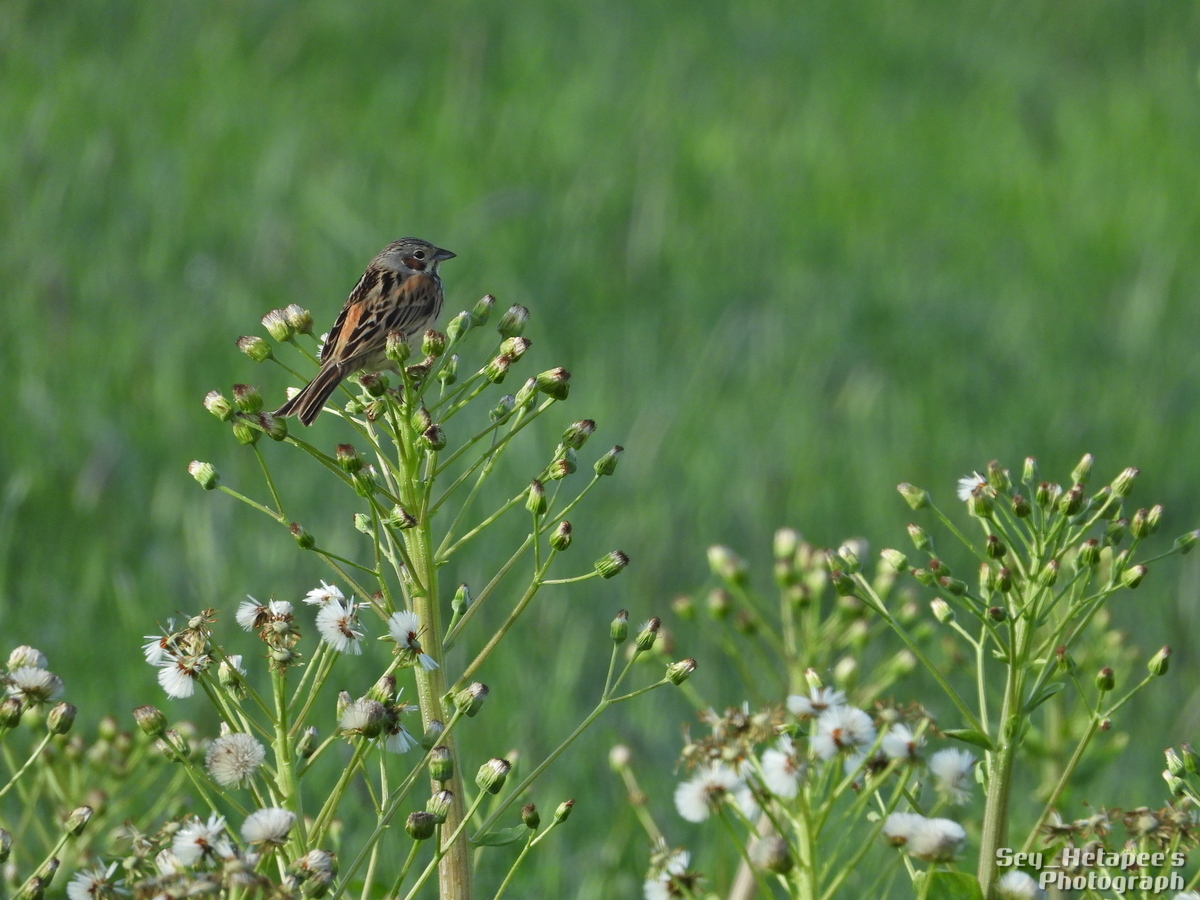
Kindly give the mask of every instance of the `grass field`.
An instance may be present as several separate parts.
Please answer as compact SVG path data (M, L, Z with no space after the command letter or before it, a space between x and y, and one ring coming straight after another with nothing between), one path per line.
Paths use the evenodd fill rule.
M232 344L270 308L299 301L325 329L369 258L389 239L415 233L459 253L443 270L452 311L487 293L531 307L532 371L561 363L575 374L570 410L599 421L598 441L628 448L618 475L577 524L581 559L622 546L635 558L627 573L542 606L510 649L503 680L528 688L531 699L504 698L512 715L485 725L495 753L517 742L534 759L567 730L596 690L611 612L664 613L672 594L704 586L706 544L726 541L765 565L772 530L790 523L819 545L862 534L876 547L901 544L909 513L892 488L907 479L950 499L955 478L997 457L1015 469L1028 453L1063 480L1082 451L1096 453L1101 476L1141 466L1138 499L1165 502L1170 535L1200 524L1200 353L1200 168L1200 93L1194 4L1072 1L1037 7L907 2L471 3L13 3L0 7L0 278L6 331L0 366L0 634L47 651L86 721L162 697L136 650L140 636L177 610L231 609L247 593L297 598L325 573L264 519L196 488L184 470L190 458L213 460L229 484L253 485L254 468L199 404L207 390L251 379L279 399L287 379L238 355ZM632 897L646 854L603 759L611 739L631 742L659 793L652 801L680 844L701 840L669 810L670 769L685 705L661 695L611 720L549 773L538 803L576 796L578 819L526 875L547 896L602 897L605 878ZM1141 646L1174 645L1173 675L1125 725L1157 735L1127 751L1125 777L1101 796L1116 805L1159 801L1161 748L1197 733L1197 571L1190 558L1154 571L1127 618ZM296 483L295 502L313 529L346 528L349 510ZM699 682L721 696L723 675L691 636ZM328 446L343 438L332 420L313 429Z

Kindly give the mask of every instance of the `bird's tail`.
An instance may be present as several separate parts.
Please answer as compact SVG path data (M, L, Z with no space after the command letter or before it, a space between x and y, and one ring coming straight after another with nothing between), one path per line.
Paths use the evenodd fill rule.
M295 414L305 426L311 425L321 412L325 403L340 383L346 374L341 365L330 365L321 368L317 375L297 394L275 411L273 415L283 417Z

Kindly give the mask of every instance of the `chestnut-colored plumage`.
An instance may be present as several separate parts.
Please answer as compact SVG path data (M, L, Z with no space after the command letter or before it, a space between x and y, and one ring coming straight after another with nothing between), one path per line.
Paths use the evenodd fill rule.
M424 332L439 316L443 303L443 288L438 272L439 263L456 256L423 240L409 237L392 242L374 258L347 299L325 342L320 359L320 370L310 383L275 412L276 417L296 414L304 425L311 425L343 378L358 371L377 371L391 365L385 353L388 334L399 333L407 340Z

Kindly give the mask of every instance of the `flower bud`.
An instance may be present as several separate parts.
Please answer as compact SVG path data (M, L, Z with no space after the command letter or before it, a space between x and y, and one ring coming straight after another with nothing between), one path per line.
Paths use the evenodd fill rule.
M263 409L263 400L257 388L243 384L234 384L232 390L234 401L239 410L249 413L257 413Z
M503 787L508 773L512 765L506 760L501 758L492 758L481 766L476 777L476 785L489 794L498 794Z
M568 818L575 804L575 799L570 799L560 804L555 810L554 819L556 823L561 823Z
M1022 481L1026 484L1032 484L1038 481L1039 474L1037 462L1034 457L1027 457L1024 461L1023 468Z
M512 403L519 409L525 410L532 407L536 399L538 391L536 378L530 377L525 382L512 399Z
M989 596L995 589L996 579L995 569L987 562L981 562L979 572L979 585L980 593L985 597Z
M621 550L609 552L597 560L594 565L594 570L604 578L609 579L620 573L629 564L629 557Z
M1111 485L1113 494L1122 499L1126 498L1129 494L1132 488L1133 482L1139 474L1139 470L1134 467L1126 467L1114 480Z
M219 474L213 465L209 463L193 460L188 464L188 471L192 476L201 486L204 490L214 490L219 484Z
M930 498L928 492L911 484L905 482L898 485L897 489L901 494L912 510L919 510L930 505Z
M317 743L319 735L318 730L314 727L309 727L303 731L295 745L295 752L298 758L304 760L311 758L317 747Z
M776 834L757 838L750 846L749 855L752 864L758 868L779 875L786 875L795 866L787 842Z
M930 601L930 608L936 620L942 624L947 624L955 620L955 615L948 603L943 598L937 597Z
M526 327L529 317L529 309L514 303L504 314L498 323L497 330L503 339L521 335Z
M449 748L443 745L437 745L430 751L429 762L430 777L434 780L443 783L452 780L454 771L454 761Z
M571 374L561 366L538 374L536 380L538 390L559 401L566 399L569 393Z
M458 354L452 354L443 364L436 375L437 379L442 385L446 386L454 384L457 380L457 371L459 359Z
M916 548L921 551L932 551L932 542L929 536L925 530L916 524L910 523L907 527L908 533Z
M775 560L792 563L801 540L799 532L791 528L780 528L773 535L773 555Z
M1133 516L1130 522L1129 531L1133 538L1139 540L1145 538L1150 533L1148 523L1148 510L1143 508L1136 511Z
M452 600L451 605L452 612L456 615L461 615L470 605L472 601L470 590L466 583L461 583L457 589Z
M563 433L561 440L563 445L575 450L580 450L596 429L596 425L593 420L587 419L572 423Z
M955 596L961 596L967 593L968 587L966 583L958 579L946 576L937 579L937 583L942 589Z
M470 313L470 321L473 326L482 326L487 322L495 302L494 296L487 294L477 302Z
M1076 664L1072 656L1065 645L1060 645L1055 649L1056 663L1057 671L1070 673L1076 669Z
M429 329L424 332L422 343L422 351L425 356L437 358L441 356L445 351L447 343L447 336L444 334L433 329Z
M272 439L276 441L282 441L286 439L288 435L288 427L286 419L282 417L277 417L265 412L261 412L257 414L256 420L260 428Z
M610 627L610 635L614 643L618 645L622 644L627 638L628 634L628 612L622 609L616 615L612 621Z
M1185 774L1185 770L1183 760L1174 748L1167 748L1165 751L1165 759L1168 772L1177 777Z
M1057 505L1059 511L1069 516L1077 514L1083 508L1084 489L1082 484L1076 483L1059 498Z
M0 864L6 863L11 853L12 841L11 835L6 829L0 828Z
M597 475L602 476L607 476L611 475L615 472L620 455L624 452L624 448L619 445L615 445L614 447L598 459L594 465L594 470Z
M77 711L75 706L66 702L59 702L50 711L47 716L47 728L51 734L60 735L65 734L71 730L76 716Z
M423 841L432 837L437 824L437 816L425 811L414 811L406 817L405 828L409 836L416 841Z
M228 421L234 416L234 408L230 401L226 398L218 391L214 390L209 392L205 397L203 402L206 409L215 416L222 422Z
M551 464L548 475L551 480L560 480L573 473L577 470L577 459L576 452L572 448L560 445Z
M737 586L745 585L747 572L745 563L728 547L721 545L712 545L707 552L707 558L711 572L727 584Z
M852 597L856 595L856 587L854 579L840 570L835 569L830 572L830 583L839 597Z
M411 528L417 526L417 520L401 506L397 503L392 509L389 516L384 520L386 523L400 530Z
M1019 519L1027 517L1032 511L1028 500L1021 494L1016 494L1012 496L1011 507L1013 515Z
M498 355L485 365L482 372L486 380L491 383L496 384L502 383L506 376L512 362L510 357L502 355Z
M1150 508L1147 517L1147 526L1150 534L1156 533L1160 526L1164 509L1161 504L1157 504Z
M302 550L311 550L316 545L315 538L309 533L299 523L291 523L289 530L297 544Z
M989 485L997 492L1007 492L1011 485L1011 481L1008 470L1003 468L997 460L992 460L988 463L986 479Z
M293 303L285 307L283 311L289 325L295 333L312 334L313 322L311 312L298 304Z
M1174 545L1174 549L1182 555L1188 553L1200 540L1200 530L1193 530L1182 535L1175 540Z
M1110 546L1114 547L1120 544L1123 540L1127 532L1129 524L1128 520L1124 518L1119 518L1112 521L1106 526L1104 535L1102 541L1104 546Z
M1147 667L1150 674L1157 677L1165 675L1169 668L1169 658L1171 654L1171 650L1169 646L1164 646L1152 657L1148 663Z
M433 816L437 824L443 824L452 805L454 796L451 791L444 789L434 793L427 802L425 811L429 814Z
M839 548L837 552L837 556L841 561L841 566L847 573L854 574L858 573L861 569L861 565L856 545L852 543L844 543Z
M66 820L64 826L64 831L68 836L75 837L79 836L84 830L93 814L93 808L85 805L77 807L71 811Z
M396 693L397 683L396 676L389 674L385 674L378 679L367 692L366 696L370 699L383 703L389 703Z
M928 587L933 585L936 580L935 576L927 569L923 568L913 568L912 573L913 577L921 584Z
M444 343L441 351L434 353L423 344L423 351L426 355L439 356L444 352L446 346L457 344L470 328L472 323L470 314L464 311L459 313L448 323L445 335L442 336Z
M1055 506L1062 493L1062 489L1060 485L1044 481L1039 483L1035 492L1035 500L1042 509L1049 510Z
M668 666L666 674L666 678L674 685L679 685L686 681L695 670L697 665L695 660L690 658L675 662Z
M1180 745L1180 754L1186 774L1195 774L1200 768L1200 760L1190 744L1191 743L1185 742Z
M1102 668L1096 677L1095 683L1098 690L1102 692L1109 692L1113 690L1115 685L1115 678L1112 668L1106 666Z
M967 507L970 514L978 518L985 519L991 519L994 509L993 500L985 490L980 489L972 492L967 499Z
M1126 569L1121 575L1121 581L1124 586L1130 589L1138 587L1149 571L1145 565L1139 564Z
M428 451L435 451L443 449L447 443L447 439L444 431L440 425L435 423L431 425L422 432L417 442L418 446Z
M1007 611L1004 607L998 606L992 606L987 609L987 615L993 622L1000 623L1006 621L1008 617Z
M1167 784L1169 792L1174 796L1181 796L1187 792L1187 785L1184 780L1173 774L1168 770L1164 770L1162 774Z
M517 336L505 339L501 344L499 348L499 353L509 357L514 361L519 360L525 353L532 344L527 338Z
M362 373L357 379L360 386L370 397L377 398L382 397L386 392L390 383L386 375L379 373Z
M475 682L458 692L455 698L455 707L468 717L472 717L477 714L490 692L487 686L479 682Z
M907 557L901 552L897 550L888 548L881 551L881 559L896 572L900 573L907 572L909 568Z
M431 719L425 728L419 741L420 746L427 751L439 743L445 728L443 722L437 719Z
M546 492L543 483L534 478L526 492L527 496L525 504L526 509L536 516L541 516L546 512L547 506Z
M362 460L354 446L350 444L341 444L336 447L335 454L335 458L338 465L343 471L352 474L359 472L363 467Z
M706 598L706 607L711 618L717 621L724 620L728 616L731 606L730 598L728 593L722 589L715 589L710 591Z
M1093 568L1099 563L1100 557L1100 548L1099 541L1095 539L1089 539L1080 545L1075 560L1075 565L1077 569L1082 568Z
M273 351L270 345L260 337L253 335L239 337L236 344L240 351L256 362L262 362L273 357Z
M1082 457L1080 461L1072 472L1072 481L1081 486L1086 485L1094 464L1094 458L1092 454L1088 453Z
M661 621L656 617L652 617L645 624L639 632L635 639L635 643L636 649L640 652L648 652L653 646L661 626Z
M550 535L549 540L551 547L557 551L564 551L570 546L572 539L572 527L570 522L566 520L561 520Z
M411 354L411 349L404 334L399 332L389 332L386 338L385 353L388 360L398 367L408 360Z
M523 806L520 813L523 824L528 828L535 831L540 825L540 816L534 803L530 803Z
M143 733L149 736L161 736L166 728L166 717L160 710L153 706L147 705L133 709L133 714L136 724Z
M294 331L288 319L286 312L282 309L273 309L263 316L262 323L272 338L280 343L291 340L294 335Z

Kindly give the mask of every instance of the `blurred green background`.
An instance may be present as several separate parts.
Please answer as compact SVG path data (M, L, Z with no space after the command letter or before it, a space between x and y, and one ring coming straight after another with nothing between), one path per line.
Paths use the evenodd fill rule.
M443 268L451 312L487 293L532 308L530 370L563 364L576 376L566 418L595 417L599 443L627 446L620 470L577 523L581 561L623 546L635 562L617 581L587 584L535 609L490 680L526 689L493 699L509 713L480 726L481 756L519 744L536 760L597 693L611 612L665 613L671 595L705 583L704 547L720 540L764 563L774 527L789 523L823 546L853 534L900 546L909 514L892 488L901 479L925 485L948 502L955 478L997 457L1015 469L1028 453L1061 480L1084 450L1096 453L1098 478L1132 463L1144 471L1134 500L1166 503L1169 534L1200 523L1200 418L1193 413L1200 380L1200 201L1196 4L1077 0L1040 5L879 2L438 3L0 3L0 274L5 329L0 368L0 634L45 649L87 721L162 697L137 651L140 636L177 610L232 609L245 593L296 598L325 573L265 519L196 487L184 470L190 458L211 459L231 485L259 490L247 455L199 404L206 391L250 380L278 399L288 379L237 354L232 344L270 308L298 301L326 328L367 261L388 239L418 234L460 254ZM574 794L579 819L527 875L553 896L632 896L647 855L603 758L615 739L632 743L674 843L701 840L670 808L671 766L687 708L659 692L638 707L622 709L552 771L535 798L545 809ZM1121 782L1097 800L1120 805L1159 801L1160 749L1196 733L1196 568L1174 562L1158 568L1136 596L1136 641L1176 647L1171 680L1133 713L1156 737L1130 747ZM312 532L349 531L349 506L297 468L290 489ZM730 703L739 699L694 628L677 651L700 658L699 683ZM331 446L345 435L323 419L314 438ZM285 473L293 455L269 446Z

